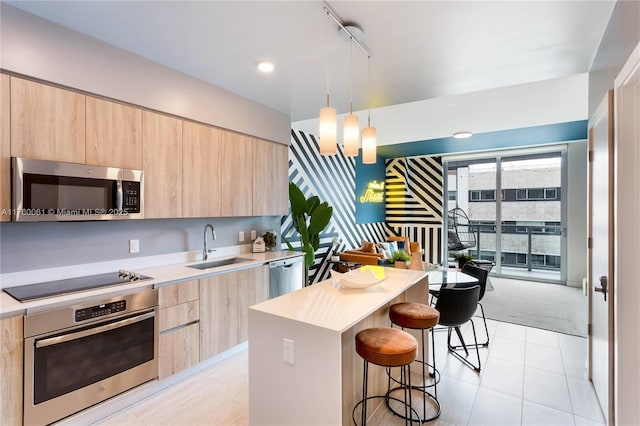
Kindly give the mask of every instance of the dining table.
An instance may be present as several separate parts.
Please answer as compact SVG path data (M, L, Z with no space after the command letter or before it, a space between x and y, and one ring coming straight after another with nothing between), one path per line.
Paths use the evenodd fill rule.
M430 290L436 290L444 285L446 287L453 287L457 284L471 284L479 282L477 278L468 274L466 274L453 268L443 269L437 269L428 271L429 287Z

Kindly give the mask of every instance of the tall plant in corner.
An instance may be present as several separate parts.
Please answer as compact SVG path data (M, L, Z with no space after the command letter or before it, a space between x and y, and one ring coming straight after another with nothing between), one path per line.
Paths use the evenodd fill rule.
M314 262L316 250L319 248L320 240L320 234L329 223L334 209L326 202L321 203L318 196L313 196L306 198L298 186L294 182L289 182L289 197L293 224L296 230L300 235L301 249L304 253L305 275L305 286L309 286L309 269ZM294 247L285 239L288 248L293 251Z

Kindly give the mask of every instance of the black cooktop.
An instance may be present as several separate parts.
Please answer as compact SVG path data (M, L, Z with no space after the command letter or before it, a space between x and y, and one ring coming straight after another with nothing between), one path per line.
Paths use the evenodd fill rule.
M39 283L13 287L4 288L3 290L14 298L21 302L28 301L82 291L90 289L119 285L126 283L141 281L151 279L151 277L134 273L123 271L110 273L53 281Z

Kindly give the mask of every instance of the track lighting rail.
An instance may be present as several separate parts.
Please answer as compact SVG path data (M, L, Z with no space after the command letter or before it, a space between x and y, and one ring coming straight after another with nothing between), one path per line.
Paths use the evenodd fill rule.
M324 10L339 26L351 39L365 54L369 58L373 57L373 54L367 46L361 41L357 39L353 33L348 30L341 20L333 10L325 3Z

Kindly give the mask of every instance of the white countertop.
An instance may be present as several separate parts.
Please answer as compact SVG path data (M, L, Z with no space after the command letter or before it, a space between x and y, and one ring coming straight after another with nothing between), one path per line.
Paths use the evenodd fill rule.
M181 259L183 257L163 257L166 263L157 266L137 268L130 264L125 268L153 278L139 282L122 284L25 302L19 302L3 291L0 291L0 317L5 318L54 308L87 301L101 297L105 298L132 293L145 289L155 288L172 283L216 275L234 270L250 268L276 260L302 256L302 252L280 251L271 251L262 253L240 252L228 253L211 256L208 261L233 257L240 257L254 260L238 264L233 264L205 270L186 267L191 264L204 262L200 260L194 260L171 263L165 259ZM18 285L26 285L31 283L51 281L75 277L65 271L48 271L39 270L20 272L19 276L21 281ZM86 271L77 273L76 277L115 271L122 268L110 266L102 266L87 272L86 268L75 268L74 271ZM6 274L3 278L3 287L10 287L7 283ZM19 274L10 274L9 279ZM145 264L153 263L146 260ZM114 262L106 262L110 265ZM105 272L104 267L109 268Z
M366 266L348 273L351 274L370 269L377 274L381 273L385 275L384 281L372 287L359 290L343 288L330 279L321 282L250 307L252 309L339 332L343 332L387 303L427 276L427 272L389 267L373 266Z

